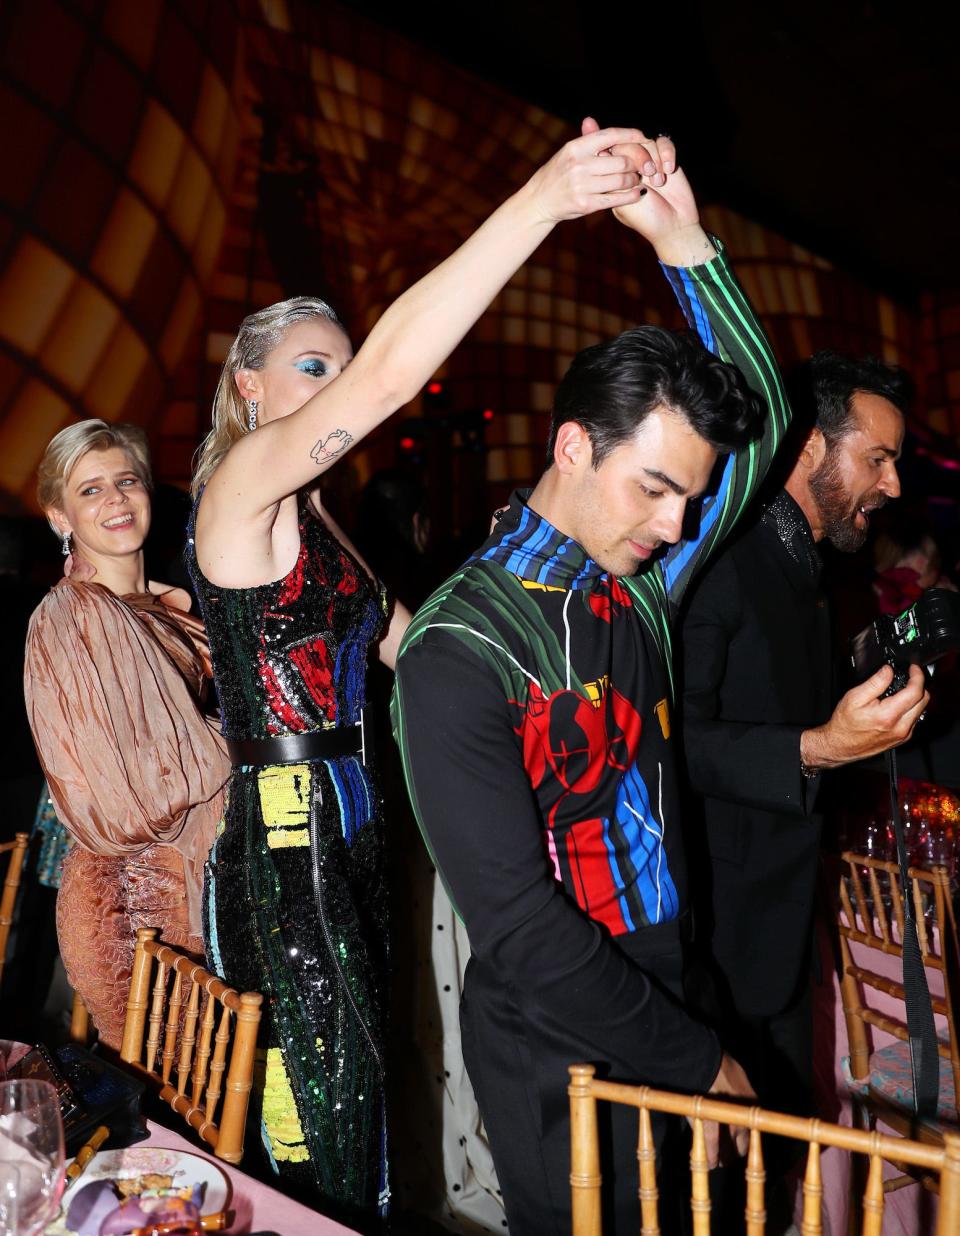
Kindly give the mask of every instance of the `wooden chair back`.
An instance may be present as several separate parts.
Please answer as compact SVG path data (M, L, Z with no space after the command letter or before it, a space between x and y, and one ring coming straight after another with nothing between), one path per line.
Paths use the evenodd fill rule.
M2 893L0 893L0 979L2 976L6 953L21 876L29 844L29 834L19 831L11 841L0 844L0 855L7 853L10 855L3 878Z
M90 1037L90 1024L89 1013L79 992L75 991L72 999L69 1037L71 1041L84 1046L88 1044Z
M899 865L847 850L842 856L838 929L842 963L841 988L850 1049L850 1071L856 1080L870 1077L870 1041L866 1026L873 1026L907 1043L904 983L871 970L862 957L855 963L850 948L852 941L884 954L902 957L905 895L912 898L923 965L941 980L930 985L935 988L942 984L943 996L932 993L933 1010L946 1019L947 1037L939 1043L940 1056L951 1063L955 1103L960 1094L960 1051L957 998L960 994L960 956L949 877L946 867L908 868L909 889L903 890ZM870 1008L866 995L870 989L883 992L904 1004L903 1019L894 1018Z
M600 1159L596 1101L616 1102L639 1109L638 1148L642 1236L660 1236L656 1158L650 1115L653 1111L687 1117L694 1127L691 1155L691 1215L693 1236L711 1236L711 1208L704 1124L707 1120L749 1129L749 1148L745 1163L747 1236L764 1236L766 1225L764 1190L766 1176L761 1136L766 1133L808 1144L808 1152L803 1184L802 1236L820 1236L823 1232L820 1148L834 1146L869 1158L869 1166L860 1236L881 1236L884 1204L883 1161L890 1161L939 1176L939 1212L934 1236L954 1236L960 1229L960 1137L947 1133L942 1144L935 1145L739 1105L702 1096L687 1096L595 1079L593 1065L575 1065L570 1068L572 1236L602 1236Z
M235 1164L242 1158L246 1116L253 1079L254 1057L263 997L258 993L239 993L181 953L157 941L157 928L140 928L137 937L120 1059L156 1084L161 1099L169 1104L213 1149L218 1157Z

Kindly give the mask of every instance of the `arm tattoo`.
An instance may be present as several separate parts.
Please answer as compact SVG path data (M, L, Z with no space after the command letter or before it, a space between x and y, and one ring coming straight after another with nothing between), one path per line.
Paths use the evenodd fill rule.
M349 447L353 443L353 438L345 429L337 429L328 434L325 438L318 441L310 451L310 456L318 465L327 463Z

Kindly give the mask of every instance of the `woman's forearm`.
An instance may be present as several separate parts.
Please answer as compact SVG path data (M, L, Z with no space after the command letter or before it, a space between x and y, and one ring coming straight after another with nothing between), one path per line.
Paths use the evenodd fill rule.
M517 192L504 202L453 254L408 290L385 312L348 368L295 412L271 422L237 442L208 485L207 496L217 506L223 497L232 520L245 514L258 517L284 497L309 484L349 448L418 393L514 273L561 220L629 204L640 196L638 177L629 160L618 156L595 157L616 142L629 142L636 130L606 129L569 142Z
M376 371L383 383L386 403L399 407L412 399L447 357L513 275L551 232L557 221L545 218L528 183L503 203L454 253L420 280L388 308L372 330L350 370Z

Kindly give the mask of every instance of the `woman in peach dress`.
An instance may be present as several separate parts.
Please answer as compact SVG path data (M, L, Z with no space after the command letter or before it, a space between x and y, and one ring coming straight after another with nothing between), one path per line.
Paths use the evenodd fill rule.
M104 1043L119 1048L137 927L157 926L166 942L202 956L200 897L204 863L221 813L229 763L216 724L202 712L209 665L202 622L190 614L188 593L144 579L143 545L150 523L150 468L145 435L136 427L89 420L67 427L50 442L39 469L39 499L52 528L61 537L72 571L44 599L31 618L26 647L25 682L28 716L56 812L76 842L66 859L57 908L58 936L68 979L84 1000Z

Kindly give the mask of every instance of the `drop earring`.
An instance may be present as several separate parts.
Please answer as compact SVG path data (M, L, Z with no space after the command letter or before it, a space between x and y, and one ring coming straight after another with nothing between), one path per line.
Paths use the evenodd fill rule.
M72 533L68 531L62 534L62 553L64 557L68 556L73 552L72 539Z
M258 404L256 400L249 400L248 430L252 432L256 430L257 426Z

